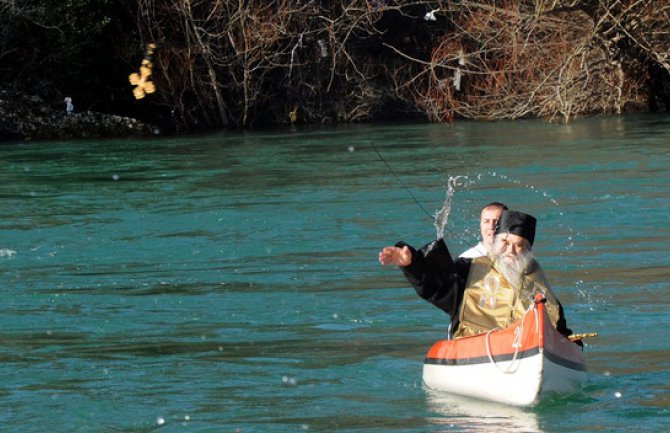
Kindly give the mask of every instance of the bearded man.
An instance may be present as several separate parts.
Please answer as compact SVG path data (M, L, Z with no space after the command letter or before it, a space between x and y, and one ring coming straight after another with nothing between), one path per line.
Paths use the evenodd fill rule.
M573 333L567 327L562 306L550 288L539 265L534 258L531 250L535 236L536 219L530 215L515 211L505 210L501 213L495 232L493 248L488 255L475 258L460 258L453 261L446 245L442 239L434 241L417 250L403 242L385 248L378 254L381 265L394 264L398 265L419 296L450 315L449 338L456 338L474 335L496 328L503 328L522 317L534 303L534 293L543 292L546 299L546 310L553 325L561 334L567 336Z

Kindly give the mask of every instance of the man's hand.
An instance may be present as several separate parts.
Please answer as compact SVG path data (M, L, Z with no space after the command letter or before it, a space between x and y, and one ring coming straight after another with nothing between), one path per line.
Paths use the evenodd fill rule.
M412 254L408 246L405 246L401 248L393 246L389 246L382 249L379 254L379 261L382 265L386 265L390 263L400 266L409 266L412 261Z

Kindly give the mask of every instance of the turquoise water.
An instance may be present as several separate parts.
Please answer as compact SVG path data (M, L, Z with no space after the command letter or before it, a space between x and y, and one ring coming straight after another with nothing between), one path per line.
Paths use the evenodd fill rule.
M667 246L670 242L670 117L649 115L576 121L564 126L535 121L511 123L458 123L454 125L393 125L215 135L166 139L28 143L0 146L0 192L3 214L0 224L0 264L3 313L0 317L0 430L27 432L489 432L664 432L670 420L670 357ZM449 177L462 176L454 191L445 239L456 254L476 242L478 210L485 203L496 199L539 218L535 251L566 310L569 325L577 332L599 332L584 349L591 375L582 394L525 411L428 392L421 385L422 360L431 343L445 336L448 316L417 297L395 268L382 268L376 260L379 248L402 239L418 246L436 237L432 218L421 210L403 184L431 215L442 207Z

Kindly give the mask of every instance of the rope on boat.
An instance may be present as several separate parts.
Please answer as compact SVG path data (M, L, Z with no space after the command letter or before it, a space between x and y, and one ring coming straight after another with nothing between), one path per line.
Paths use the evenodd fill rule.
M516 363L520 347L522 346L523 326L526 317L531 310L535 310L536 320L537 324L539 321L537 315L538 315L537 308L535 308L535 303L531 303L523 315L519 326L515 331L515 336L511 346L515 348L512 360L508 368L506 369L501 368L493 358L490 346L490 335L492 332L502 328L497 327L490 330L486 333L485 340L485 344L487 355L491 363L501 372L505 374L512 374L516 372L520 363Z

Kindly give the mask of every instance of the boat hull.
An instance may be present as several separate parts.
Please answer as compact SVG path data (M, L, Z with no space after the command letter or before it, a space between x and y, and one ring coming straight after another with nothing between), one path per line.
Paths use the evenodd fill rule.
M578 392L587 376L582 351L577 345L558 333L551 325L544 309L544 305L540 300L523 318L505 329L454 340L441 340L434 344L427 354L423 370L423 382L430 388L451 393L517 406L533 406L550 397Z

